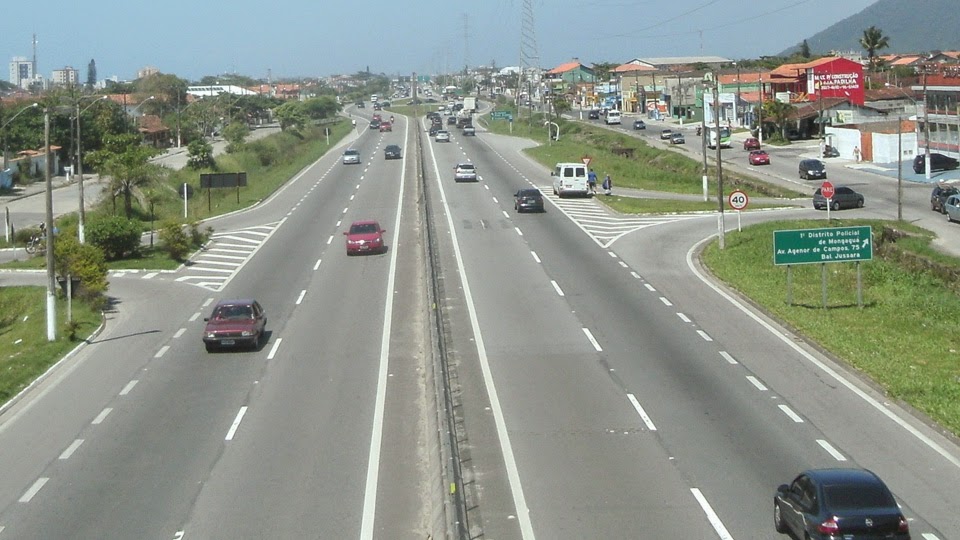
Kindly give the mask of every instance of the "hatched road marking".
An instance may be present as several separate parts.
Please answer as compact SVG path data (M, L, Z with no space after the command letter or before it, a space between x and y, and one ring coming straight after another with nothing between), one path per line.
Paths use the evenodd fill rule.
M208 244L191 258L190 263L178 272L183 274L175 279L179 282L183 282L213 291L220 291L259 249L284 221L277 222L213 234Z

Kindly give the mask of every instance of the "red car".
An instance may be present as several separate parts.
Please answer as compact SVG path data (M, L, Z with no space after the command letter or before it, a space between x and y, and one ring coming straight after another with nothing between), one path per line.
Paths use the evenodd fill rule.
M375 113L372 118L372 120L379 122L382 120L381 114L377 113Z
M384 242L383 235L386 231L382 229L377 221L370 220L353 222L350 226L349 230L343 233L346 237L346 249L347 255L352 255L364 253L381 253L387 250Z
M753 137L748 137L750 138L745 139L743 145L744 150L759 150L761 147L760 143L758 139Z
M379 128L380 132L385 132L387 131L392 132L392 126L391 122L387 121L381 121Z
M750 152L749 157L749 163L752 165L770 165L770 158L767 152L763 150L755 150Z
M267 319L265 311L257 301L252 299L223 300L217 303L209 317L204 319L206 323L202 339L208 352L223 347L234 347L245 346L257 349L262 345Z

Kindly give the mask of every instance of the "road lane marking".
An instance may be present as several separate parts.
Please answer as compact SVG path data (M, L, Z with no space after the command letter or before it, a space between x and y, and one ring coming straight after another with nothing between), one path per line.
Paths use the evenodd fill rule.
M558 284L555 280L551 280L551 283L553 286L558 295L562 297L565 296L564 293Z
M159 349L155 355L154 358L160 358L169 350L170 346L169 345L165 345Z
M29 503L32 499L49 480L49 478L41 477L20 497L19 502L24 503Z
M786 405L782 404L777 407L782 411L796 423L802 423L805 421L798 415L789 407Z
M328 239L326 243L328 245L330 245L332 242L334 238L334 237L332 234Z
M144 275L141 279L146 279L144 280L151 279L159 274L159 272L152 272Z
M931 533L923 533L921 537L925 540L939 540L939 538L935 535ZM2 531L2 528L0 528L0 531Z
M302 290L297 299L295 303L297 304L295 305L300 305L307 291L306 290Z
M270 360L274 359L274 358L282 340L282 338L277 338L268 354L267 359Z
M817 443L835 459L842 462L847 461L846 457L837 450L827 441L822 439L818 439Z
M181 328L174 334L173 338L176 339L180 338L185 332L186 330L186 328Z
M731 355L725 351L720 351L719 353L729 364L734 365L738 364L738 362L734 359L732 355Z
M351 201L353 201L355 197L355 195L351 195L349 199Z
M201 316L201 312L196 312L189 318L189 322L193 322L197 320Z
M662 295L659 299L664 305L669 307L673 305L666 297L662 297Z
M124 396L130 393L134 387L138 384L139 380L132 380L120 391L119 396Z
M645 288L646 288L651 292L656 292L656 289L651 285L647 283L648 284L644 284Z
M681 312L677 312L676 314L682 321L686 323L690 323L692 322L685 314Z
M321 263L321 259L318 259L315 264L313 268L314 271L318 270L318 267L319 269Z
M202 305L202 307L208 307L214 300L214 298L210 297L212 298L208 298Z
M608 251L608 255L613 258L618 258L618 255L615 253L611 251Z
M492 197L493 201L495 204L499 204L499 202L497 198L497 197L493 196L495 197Z
M535 251L531 251L531 254L536 263L541 264L542 261L541 260Z
M602 349L600 345L597 341L592 334L589 329L584 327L582 329L587 338L598 352L602 352Z
M102 423L111 412L113 408L104 408L101 412L91 423L94 425L98 425Z
M768 389L761 381L754 376L750 375L746 377L749 382L755 386L758 390L763 391L767 391Z
M228 441L232 441L243 418L247 411L248 406L242 406L239 411L226 435L225 440Z
M346 214L348 212L348 208L345 207L342 212L342 214Z
M77 449L81 446L84 441L83 439L77 439L65 449L59 457L59 460L66 460L70 458Z
M505 218L509 219L510 215L506 212L508 211L503 210L502 213L503 214Z
M640 275L636 272L635 271L631 271L631 275L636 279L642 279Z
M619 261L620 266L624 268L628 268L629 266L626 262L622 261Z
M657 429L650 417L649 417L636 398L631 392L627 394L629 400L637 412L640 416L644 423L650 431L656 431Z
M697 332L705 341L712 342L713 340L707 333L701 330L697 330Z
M523 236L523 234L519 227L515 227L515 229L516 233L520 236Z
M714 511L702 493L698 488L691 488L692 493L706 515L710 523L721 540L733 540L733 538L727 530L718 516Z

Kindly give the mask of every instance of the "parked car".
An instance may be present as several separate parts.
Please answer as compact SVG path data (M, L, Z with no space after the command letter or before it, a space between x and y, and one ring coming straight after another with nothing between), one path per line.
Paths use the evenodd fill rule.
M671 144L685 144L685 140L684 135L680 132L673 132L670 137Z
M438 130L435 135L435 142L450 142L450 133L445 130Z
M596 109L593 109L588 112L588 119L594 120L593 119L599 120L600 116L600 111Z
M531 211L544 212L544 203L542 194L539 189L531 188L519 189L515 194L515 210L518 212Z
M799 538L813 540L832 540L836 539L853 540L862 539L909 540L910 536L908 523L891 491L875 473L864 469L845 468L808 470L802 473L789 484L780 484L774 496L774 525L777 532Z
M960 221L960 194L949 195L943 204L944 212L947 216L948 222L953 222Z
M354 149L348 149L343 153L342 160L342 164L360 164L360 154L358 150Z
M253 299L222 300L216 304L210 316L204 319L206 324L204 330L202 339L208 352L225 347L239 347L244 346L259 349L263 342L267 317L265 311L259 303Z
M454 167L455 173L455 182L466 181L477 181L478 177L476 167L471 163L459 163Z
M634 130L645 130L646 126L643 120L637 120L634 121L632 126Z
M827 174L825 165L822 161L815 159L805 159L800 161L799 166L799 175L800 179L827 179Z
M377 221L371 220L366 220L362 221L356 221L351 224L348 230L343 233L346 237L346 242L345 246L347 255L354 255L364 253L380 253L386 250L383 235L386 231L382 229Z
M930 153L930 159L931 163L930 170L933 171L957 169L960 164L960 160L938 153ZM913 169L917 174L925 173L926 167L925 154L915 156L913 163Z
M749 137L744 140L743 146L744 150L759 150L761 147L759 139L755 137Z
M960 193L960 190L956 186L943 184L937 184L933 189L931 196L931 209L942 214L946 213L944 206L946 199L951 195Z
M770 165L770 159L769 155L766 151L762 150L752 150L748 157L750 165Z
M836 186L834 195L829 202L831 210L839 210L843 208L860 208L864 206L864 196L848 187L844 186ZM821 193L821 188L817 188L813 197L813 205L815 209L827 209L828 201Z
M663 140L670 140L672 136L672 132L673 133L671 129L663 129L660 134L660 139Z
M390 145L387 145L384 149L384 156L386 160L393 159L402 159L402 152L400 146L393 144Z

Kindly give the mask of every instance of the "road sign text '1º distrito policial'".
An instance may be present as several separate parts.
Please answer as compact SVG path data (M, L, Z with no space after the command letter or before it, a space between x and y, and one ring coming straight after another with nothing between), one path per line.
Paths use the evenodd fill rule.
M774 265L812 264L842 262L872 261L872 229L868 226L857 226L855 227L841 227L774 231Z

